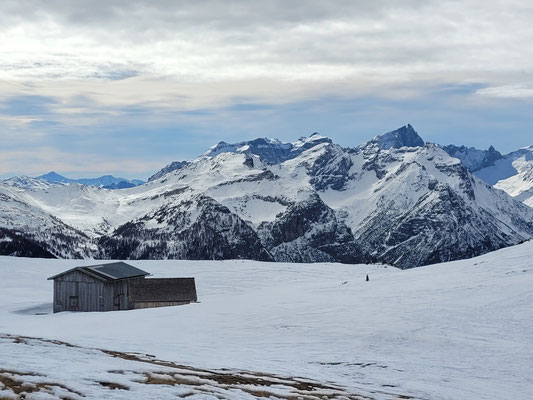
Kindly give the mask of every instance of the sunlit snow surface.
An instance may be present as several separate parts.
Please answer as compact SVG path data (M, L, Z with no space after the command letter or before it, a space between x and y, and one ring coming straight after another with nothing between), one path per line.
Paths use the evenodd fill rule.
M533 392L533 241L476 258L402 271L390 267L329 264L285 264L244 261L136 261L131 263L157 276L195 276L200 303L179 307L100 313L74 313L44 314L51 309L52 283L45 278L71 267L92 261L48 260L0 257L0 371L41 374L45 377L24 375L27 381L46 380L59 383L90 398L176 398L189 394L191 398L216 398L193 384L149 385L142 383L149 371L166 372L168 368L109 356L98 349L147 354L185 366L214 370L225 368L286 377L299 377L344 388L345 392L379 399L400 398L404 396L426 399L531 399ZM254 398L251 393L235 388L220 389L214 381L214 389L221 398ZM17 340L7 334L64 341L81 347L72 347L31 339ZM111 389L101 385L99 381L123 384L130 390ZM48 390L56 395L78 396L59 386ZM265 387L282 398L288 394L282 387ZM34 398L55 398L40 391Z
M503 190L512 196L530 206L533 207L533 145L508 154L502 159L496 161L494 165L485 168L475 172L474 174L496 188Z

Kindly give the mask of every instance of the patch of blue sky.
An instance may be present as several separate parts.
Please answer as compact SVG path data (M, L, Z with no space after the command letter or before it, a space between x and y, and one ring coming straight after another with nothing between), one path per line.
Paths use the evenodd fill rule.
M58 103L53 97L49 97L33 95L21 95L19 96L15 96L9 97L0 102L0 115L13 116L24 116L45 115L50 113L50 107Z
M81 114L66 119L58 118L51 110L58 103L52 98L37 96L20 96L9 98L1 103L0 114L9 117L32 116L45 116L14 128L5 126L0 120L1 137L8 139L9 149L26 149L34 145L49 145L61 151L123 159L137 160L141 163L160 159L161 167L170 161L192 159L201 154L218 141L235 142L270 136L287 142L317 132L346 147L355 147L376 135L411 123L424 140L442 144L459 144L485 149L492 145L504 153L532 144L533 115L530 100L486 98L475 94L480 84L436 86L420 95L395 98L386 98L381 96L339 97L332 96L284 104L266 104L244 99L225 107L190 110L175 110L142 104L114 109L112 113L80 96L73 101L84 110ZM69 124L79 118L87 119L85 124Z

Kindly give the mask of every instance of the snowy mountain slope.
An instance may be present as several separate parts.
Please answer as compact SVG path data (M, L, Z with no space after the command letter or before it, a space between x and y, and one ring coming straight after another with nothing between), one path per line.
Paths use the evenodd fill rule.
M98 237L133 219L141 216L160 205L167 199L167 195L172 189L165 185L153 185L149 184L138 187L116 191L73 183L50 183L34 178L29 178L39 183L29 186L20 186L13 185L12 192L17 194L26 202L51 214L75 228L83 231L92 237Z
M302 262L335 261L354 263L377 260L405 268L443 261L470 257L524 241L533 236L533 209L488 186L471 175L461 162L434 144L426 144L410 125L383 134L356 148L343 148L316 134L293 143L262 139L233 145L220 143L201 156L136 187L115 191L74 184L43 184L35 181L29 186L12 184L11 190L27 204L90 236L88 247L98 245L93 257L116 258L175 258L208 259L247 258L262 260Z
M195 387L190 381L196 375L188 368L254 371L261 376L297 376L320 383L343 387L345 392L379 400L404 398L445 400L460 399L492 400L497 399L529 400L533 391L533 381L530 372L533 367L533 321L531 317L533 274L531 263L532 241L474 258L401 271L395 268L372 265L263 263L251 261L137 261L131 263L159 277L192 276L196 278L200 303L177 307L102 313L73 313L45 314L51 309L52 283L45 278L80 264L71 260L46 260L0 257L0 363L3 369L42 373L45 380L62 383L90 398L168 398L188 392L191 399L206 398L201 388L220 389L214 380ZM169 380L167 367L133 362L135 354L139 357L172 361L188 369L175 372L181 379L186 371L189 378L171 385L143 385L146 371L158 371ZM32 340L6 339L6 333L62 341L81 347L75 348ZM253 398L277 389L273 385L261 387L262 391L246 397L238 388L220 395L226 398ZM100 348L131 353L130 361L95 353ZM96 381L113 382L128 386L129 390L111 390Z
M285 259L270 253L273 247L282 244L259 239L257 228L261 225L261 236L264 240L268 222L281 220L280 215L292 206L294 211L295 203L314 197L315 201L321 201L309 188L301 187L283 179L267 168L257 156L251 156L240 153L221 153L213 157L201 158L171 175L165 176L160 183L173 188L161 195L168 198L160 206L141 217L120 227L99 242L107 251L109 258L127 254L132 258L179 258L202 259L249 258L261 260L278 260ZM326 219L322 218L300 226L294 232L300 232L285 243L313 231L315 239L300 245L301 255L297 261L340 260L362 261L361 252L349 253L358 247L352 242L344 248L336 242L342 235L326 224L326 220L335 220L336 216L330 209ZM286 238L292 235L287 232L295 226L286 226L284 232ZM321 252L318 248L329 248L330 255ZM274 197L263 193L278 193Z
M113 194L114 192L84 185L71 183L54 183L34 178L25 179L25 185L18 185L19 178L13 178L5 182L12 186L11 191L27 203L56 217L65 223L85 232L92 236L106 230L108 226L104 216L116 214L119 204L119 198Z
M515 174L504 179L499 180L494 186L503 190L514 197L528 205L533 207L533 146L531 146L511 153L505 156L505 158L510 165L506 164L509 168L513 168L516 172ZM484 173L489 173L491 172L485 169Z
M66 258L84 258L96 253L96 247L90 243L89 238L83 233L69 226L57 218L38 207L26 201L26 197L14 188L0 183L0 241L0 250L3 254L23 256L52 256Z
M179 259L231 259L248 258L265 261L271 261L272 257L262 244L256 232L243 220L212 198L200 195L172 204L168 203L154 212L119 227L110 235L102 237L99 242L100 247L105 250L105 258L156 259L174 258Z
M380 260L403 268L473 256L530 238L533 233L533 210L510 198L473 177L459 161L451 157L438 147L430 144L420 147L408 147L379 149L375 139L350 153L351 162L345 162L345 154L329 160L327 166L350 165L350 169L341 174L334 175L338 182L345 182L341 192L332 186L319 193L324 201L341 215L367 253Z
M65 184L64 182L54 182L39 178L35 178L26 176L16 176L2 181L3 184L11 186L22 189L34 190L37 189L43 189L45 190L55 186L59 186Z
M189 164L188 163L187 161L174 161L160 170L149 178L148 181L151 181L156 180L171 172L179 169Z
M530 206L533 206L533 146L520 149L503 156L491 146L488 151L483 151L472 148L459 147L451 145L442 147L452 156L461 160L470 171L479 178L491 185L506 192L510 195Z
M330 139L315 133L308 138L302 137L298 140L291 143L283 142L277 139L265 138L259 138L249 141L245 141L233 144L222 141L208 149L199 159L208 159L224 153L235 153L258 156L265 164L278 164L289 159L296 157L304 151L321 143L331 143ZM163 177L173 171L186 167L190 163L187 161L174 161L150 177L148 181L153 181Z

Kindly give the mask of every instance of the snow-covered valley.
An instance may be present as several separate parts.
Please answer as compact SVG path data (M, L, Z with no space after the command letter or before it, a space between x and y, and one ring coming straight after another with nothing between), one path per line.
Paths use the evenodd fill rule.
M130 263L159 277L194 276L197 282L199 303L179 307L100 313L69 313L50 314L53 284L45 278L77 265L87 265L92 261L54 260L0 257L0 375L16 381L41 382L42 392L33 392L34 398L55 398L44 390L69 398L167 398L171 397L244 399L272 396L282 398L467 399L530 399L533 392L533 320L530 315L533 299L532 241L474 258L407 270L375 265L265 263L252 261L136 261ZM263 382L249 380L251 373L257 373ZM56 386L46 385L42 382L62 384L72 391ZM295 378L307 382L307 386L293 383ZM9 398L10 390L5 389L0 395ZM118 384L118 389L111 389L109 384ZM77 347L49 341L61 341ZM164 364L154 360L173 362Z

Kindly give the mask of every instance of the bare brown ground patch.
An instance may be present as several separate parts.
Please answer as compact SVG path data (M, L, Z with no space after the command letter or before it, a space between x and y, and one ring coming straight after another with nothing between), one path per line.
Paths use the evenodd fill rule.
M4 334L0 334L0 338L7 339L11 339L14 343L31 345L31 341L39 341L44 343L48 343L58 345L75 348L82 348L67 342L52 339L48 339L37 337L32 337L20 335Z
M33 377L46 378L45 375L29 372L23 372L11 370L0 369L0 382L3 386L4 389L11 390L17 398L24 399L27 394L40 392L47 393L52 393L55 388L60 388L71 394L74 394L80 397L85 397L83 394L67 386L57 382L40 381L30 382L24 379L28 377ZM64 400L75 398L67 395L62 397Z
M112 390L129 390L129 387L118 383L106 381L99 381L98 383L102 386L106 387Z
M185 376L168 371L153 371L144 373L144 379L136 382L152 385L187 386L193 386L196 392L214 395L218 393L224 394L230 391L239 391L247 393L257 398L273 398L285 400L324 400L333 399L356 400L370 400L370 397L352 394L339 387L328 386L306 382L295 381L290 378L271 380L246 377L235 373L214 374L197 376L193 380L189 374Z

